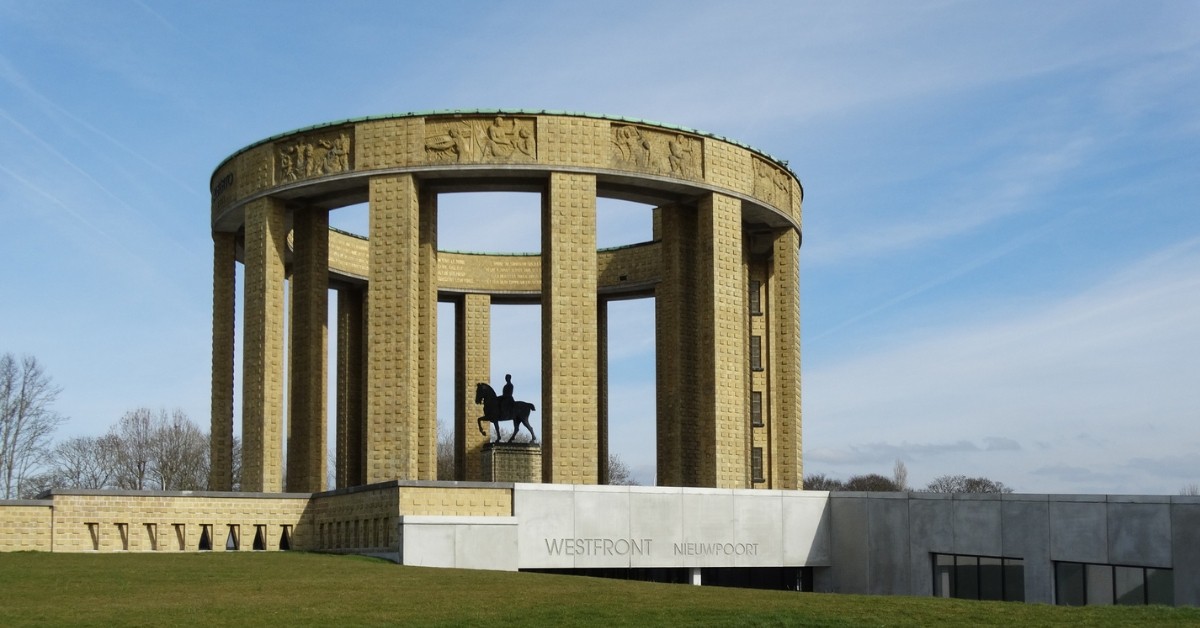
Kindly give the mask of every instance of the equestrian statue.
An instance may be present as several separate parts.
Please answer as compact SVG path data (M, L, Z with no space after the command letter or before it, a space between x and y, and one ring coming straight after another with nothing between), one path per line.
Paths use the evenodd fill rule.
M505 374L506 385L502 389L504 394L498 396L492 387L486 383L477 383L476 390L475 403L484 405L484 415L478 418L478 426L481 433L487 436L488 432L483 425L485 421L491 422L496 430L496 442L500 442L500 433L499 422L504 421L513 421L513 435L505 442L512 442L523 424L532 437L532 442L537 442L537 438L529 422L530 411L537 410L532 403L514 400L512 395L513 387L510 374Z

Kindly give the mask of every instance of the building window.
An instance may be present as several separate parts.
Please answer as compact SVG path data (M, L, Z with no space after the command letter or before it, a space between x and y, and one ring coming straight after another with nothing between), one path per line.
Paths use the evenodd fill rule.
M1151 604L1174 605L1174 588L1173 571L1169 569L1069 562L1055 562L1055 598L1058 605L1080 606L1085 605L1142 605Z
M985 600L1010 601L1024 601L1024 567L1022 559L999 557L967 555L934 554L934 595L938 597Z
M762 371L763 369L762 365L761 336L757 335L751 336L750 351L751 370L756 371Z
M763 472L763 453L761 447L753 447L751 451L751 461L752 481L756 483L764 482L765 480Z
M751 421L753 427L762 427L764 424L762 414L762 391L751 391L750 407Z
M751 279L749 287L749 299L750 313L753 315L762 315L761 302L761 281Z

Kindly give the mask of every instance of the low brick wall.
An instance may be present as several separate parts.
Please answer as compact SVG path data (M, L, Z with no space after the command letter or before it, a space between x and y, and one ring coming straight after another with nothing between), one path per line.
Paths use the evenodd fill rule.
M0 552L11 551L53 551L52 532L52 510L50 501L37 500L39 501L0 501Z

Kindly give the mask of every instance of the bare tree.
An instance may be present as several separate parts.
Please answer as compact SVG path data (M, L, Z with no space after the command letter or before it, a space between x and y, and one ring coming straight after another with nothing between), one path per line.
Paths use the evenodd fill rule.
M19 362L12 354L0 355L0 498L9 499L21 493L20 484L24 478L30 475L43 456L49 444L52 433L64 419L50 409L59 392L35 358L25 355Z
M117 459L119 444L115 436L110 434L98 437L74 437L57 443L49 453L49 465L48 488L67 488L100 489L114 487L117 470Z
M808 490L829 491L844 490L846 484L840 480L829 477L824 474L816 473L818 474L810 474L805 476L803 482L803 489Z
M964 475L943 475L937 477L925 487L925 492L946 493L1012 493L1013 489L1006 486L1001 482L979 477L968 477Z
M893 480L900 491L908 490L907 480L908 476L907 468L903 461L898 458L895 461L893 469Z
M182 410L169 411L162 409L156 413L148 408L142 407L126 413L108 433L117 443L115 482L117 488L132 490L202 490L206 487L209 464L208 435L199 429Z
M636 486L640 484L634 479L631 468L616 454L614 453L609 455L609 479L608 484L613 485Z
M438 480L448 481L455 480L455 446L454 435L452 431L444 427L439 427L437 437L437 469L436 476Z
M209 468L209 438L187 416L182 410L176 409L168 415L165 409L159 412L151 439L151 463L149 471L155 488L159 490L202 490L206 488Z
M1179 494L1185 496L1200 496L1200 483L1190 483L1182 488Z
M876 492L894 492L902 490L893 480L878 474L866 474L854 476L847 480L842 490L851 491Z

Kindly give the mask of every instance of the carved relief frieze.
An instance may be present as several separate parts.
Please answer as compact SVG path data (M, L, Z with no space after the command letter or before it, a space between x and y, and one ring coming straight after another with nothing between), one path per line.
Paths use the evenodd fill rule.
M537 161L536 128L535 119L504 116L481 118L427 119L425 125L425 153L428 161L436 163L523 163Z
M778 208L787 209L791 207L791 178L784 171L764 160L754 156L753 160L754 178L754 186L753 195L758 198Z
M613 150L612 163L617 167L696 180L703 180L703 147L700 139L683 133L672 133L629 124L613 124L611 128Z
M286 183L308 178L351 171L353 155L352 129L343 129L305 135L301 137L284 141L276 144L276 180L280 183Z

